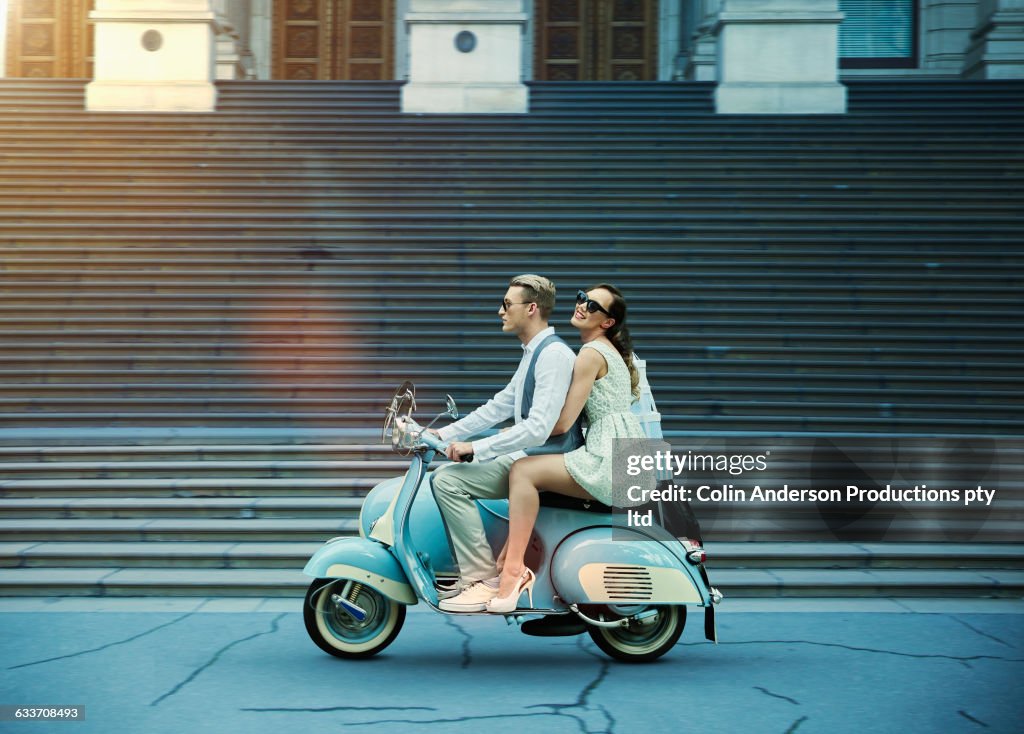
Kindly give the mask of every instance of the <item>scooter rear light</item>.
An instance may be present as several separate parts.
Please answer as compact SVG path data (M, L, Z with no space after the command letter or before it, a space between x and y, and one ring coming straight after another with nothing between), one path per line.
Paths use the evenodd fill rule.
M687 555L687 559L692 563L696 565L703 564L706 560L706 552L702 549L690 551Z

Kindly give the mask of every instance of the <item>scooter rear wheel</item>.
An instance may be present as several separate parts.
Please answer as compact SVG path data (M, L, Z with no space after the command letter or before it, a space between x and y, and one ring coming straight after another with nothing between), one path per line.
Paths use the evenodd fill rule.
M371 657L387 647L397 636L403 625L406 614L405 606L362 584L354 584L346 598L366 612L366 617L361 621L331 600L332 594L340 594L348 582L343 579L316 579L310 586L305 597L304 612L305 627L313 642L324 651L335 656L348 659L359 659Z
M656 606L651 608L658 612L658 616L647 624L634 623L629 626L612 628L589 626L588 633L600 649L613 658L625 662L649 662L661 657L676 644L684 629L686 618L686 606ZM602 614L608 621L625 615L616 614L614 610L607 610L613 612Z

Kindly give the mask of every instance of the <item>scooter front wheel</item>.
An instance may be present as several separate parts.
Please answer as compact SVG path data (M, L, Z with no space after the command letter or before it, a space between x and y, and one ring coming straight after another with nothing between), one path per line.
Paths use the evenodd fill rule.
M358 659L371 657L387 647L397 636L403 625L406 614L405 606L362 584L341 579L316 579L310 586L305 597L304 612L305 627L313 642L325 652L341 658ZM332 600L332 595L344 593L346 600L366 614L363 619Z
M657 606L649 608L657 612L656 616L650 617L623 627L604 627L588 626L588 633L600 649L613 658L626 662L648 662L659 658L675 645L682 633L686 619L686 606ZM611 608L611 617L607 612L602 615L607 621L624 616Z

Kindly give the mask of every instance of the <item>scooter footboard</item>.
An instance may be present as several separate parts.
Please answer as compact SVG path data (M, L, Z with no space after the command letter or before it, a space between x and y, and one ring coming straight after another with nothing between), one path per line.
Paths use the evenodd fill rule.
M329 541L312 556L302 572L314 578L337 578L350 579L366 585L397 602L410 605L417 603L417 598L398 562L388 549L376 542L362 538L346 537Z
M685 604L706 605L710 603L709 593L697 570L674 554L661 542L622 528L612 528L600 527L582 530L566 538L558 547L552 557L552 580L559 597L569 603L615 604L620 605L649 604Z

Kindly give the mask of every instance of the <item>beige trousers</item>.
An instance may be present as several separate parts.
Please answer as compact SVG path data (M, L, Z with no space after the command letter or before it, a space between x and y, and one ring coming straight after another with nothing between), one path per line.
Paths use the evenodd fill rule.
M507 498L509 494L508 481L509 473L513 460L507 456L500 456L490 461L478 463L460 463L447 465L434 472L432 480L432 489L446 526L463 584L494 577L498 575L492 550L485 534L477 499L494 499Z

